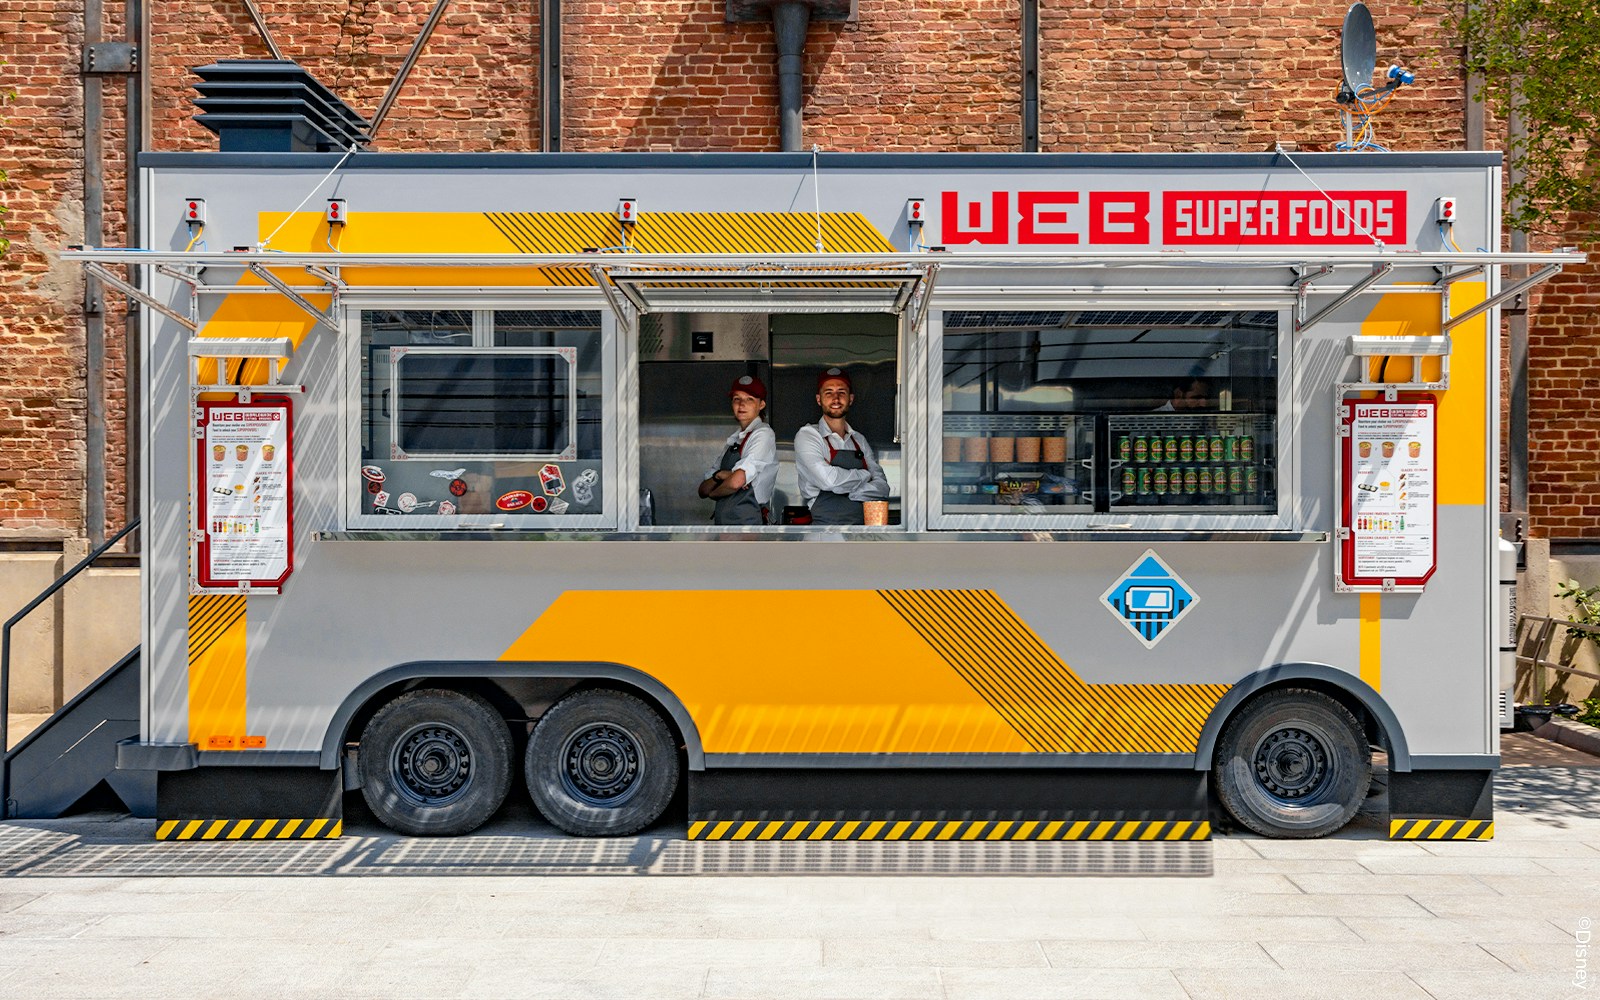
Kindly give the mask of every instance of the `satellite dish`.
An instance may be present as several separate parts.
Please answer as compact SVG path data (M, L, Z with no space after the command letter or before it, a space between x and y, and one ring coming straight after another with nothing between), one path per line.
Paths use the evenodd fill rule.
M1354 95L1371 86L1376 66L1376 41L1374 24L1369 10L1364 3L1356 2L1349 9L1344 19L1341 40L1341 59L1345 87Z

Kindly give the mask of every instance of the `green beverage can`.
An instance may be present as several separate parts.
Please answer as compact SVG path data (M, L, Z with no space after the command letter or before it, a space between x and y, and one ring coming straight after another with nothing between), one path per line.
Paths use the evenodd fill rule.
M1148 468L1142 468L1138 470L1137 481L1137 493L1142 495L1150 493L1151 487L1151 470Z
M1192 437L1188 435L1184 435L1179 438L1179 459L1184 462L1191 462L1194 458L1194 442Z
M1258 470L1252 467L1247 470L1245 484L1246 492L1253 494L1258 491L1260 484Z
M1198 471L1193 467L1186 468L1183 473L1184 493L1194 495L1198 490Z
M1254 455L1254 443L1253 436L1249 435L1245 435L1240 440L1240 456L1243 461L1253 461Z
M1212 471L1213 491L1214 494L1222 494L1226 492L1227 482L1227 471L1225 467L1221 466L1215 466Z
M1228 492L1231 494L1238 494L1243 491L1244 481L1244 477L1242 469L1237 466L1233 466L1228 473Z
M1164 459L1169 462L1174 462L1178 460L1179 451L1178 438L1174 435L1170 435L1164 438Z
M1125 495L1134 493L1136 480L1134 470L1126 466L1122 471L1121 479L1122 483L1122 491Z
M1133 458L1135 462L1140 463L1147 461L1148 457L1148 445L1145 437L1141 435L1133 438Z
M1224 446L1224 439L1220 436L1214 436L1210 437L1209 457L1212 462L1218 462L1223 460Z
M1239 461L1239 438L1235 436L1228 436L1225 440L1225 451L1224 460L1231 462Z
M1153 489L1156 494L1162 494L1166 492L1168 487L1168 474L1166 469L1158 467L1154 472L1153 483Z
M1212 491L1212 470L1208 467L1200 467L1197 474L1198 490L1199 494L1210 494Z
M1129 460L1131 449L1131 441L1129 435L1123 435L1119 438L1118 449L1118 458L1124 461Z

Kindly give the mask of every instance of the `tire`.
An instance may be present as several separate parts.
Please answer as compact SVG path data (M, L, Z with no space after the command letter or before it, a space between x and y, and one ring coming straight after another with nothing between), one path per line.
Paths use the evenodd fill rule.
M622 692L595 689L577 692L561 700L543 715L532 732L525 758L525 780L536 808L551 824L570 834L581 836L628 836L658 821L676 793L680 772L678 742L661 716L642 699Z
M446 836L465 834L481 826L500 808L510 790L512 742L508 726L491 704L477 695L450 690L422 689L403 694L379 709L362 733L359 758L363 797L376 818L386 826L405 835Z
M1366 798L1371 778L1371 754L1361 724L1345 706L1319 691L1288 689L1263 695L1251 701L1227 723L1218 742L1212 775L1221 804L1240 824L1261 835L1274 838L1312 838L1325 836L1342 828L1353 817Z

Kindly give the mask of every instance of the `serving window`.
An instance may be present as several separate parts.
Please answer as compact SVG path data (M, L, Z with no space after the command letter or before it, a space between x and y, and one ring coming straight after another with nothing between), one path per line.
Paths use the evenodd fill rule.
M592 527L615 517L608 513L600 313L595 310L369 310L360 311L360 465L356 499L358 523L439 527L517 524L527 527Z
M1014 527L1020 517L1078 527L1112 514L1145 521L1144 515L1188 515L1193 525L1279 512L1278 355L1280 317L1276 311L1192 310L1095 310L1005 311L958 310L944 312L934 506L943 525Z

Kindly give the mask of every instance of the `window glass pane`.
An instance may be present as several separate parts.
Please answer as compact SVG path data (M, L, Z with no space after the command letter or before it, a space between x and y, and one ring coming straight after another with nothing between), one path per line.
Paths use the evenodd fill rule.
M397 445L406 456L458 456L489 455L558 456L567 449L570 438L570 360L558 353L450 353L399 353L393 358Z
M1110 512L1217 514L1277 511L1277 313L1216 310L1068 310L1064 311L958 311L944 314L942 511L947 514L1029 514Z
M601 425L603 373L599 312L590 310L371 310L362 312L362 452L360 513L407 519L427 517L429 527L447 527L467 517L466 523L520 521L560 526L564 517L604 514L605 490Z

